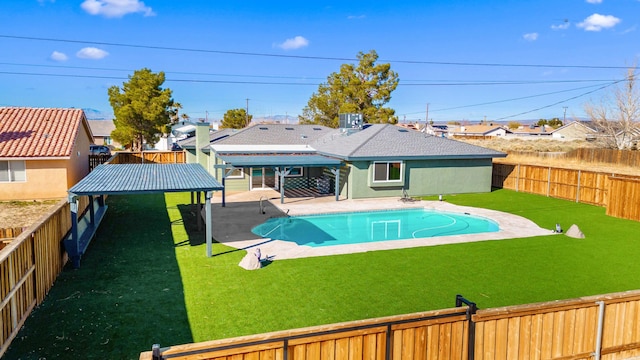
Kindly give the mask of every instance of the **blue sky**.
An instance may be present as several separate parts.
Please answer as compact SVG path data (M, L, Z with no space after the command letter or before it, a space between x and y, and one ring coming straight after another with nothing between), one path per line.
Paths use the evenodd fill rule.
M107 93L109 86L121 85L133 71L144 67L167 73L165 86L173 90L173 98L184 106L183 111L194 118L220 119L226 110L245 107L249 98L249 112L256 117L299 114L318 85L345 62L354 62L358 51L377 50L380 62L389 62L401 79L390 103L401 121L424 121L429 107L428 118L440 123L452 120L522 120L558 117L584 117L584 102L600 100L611 88L611 83L624 77L626 67L633 65L640 54L640 0L430 1L280 1L40 0L2 0L0 8L0 106L66 107L87 108L111 114Z

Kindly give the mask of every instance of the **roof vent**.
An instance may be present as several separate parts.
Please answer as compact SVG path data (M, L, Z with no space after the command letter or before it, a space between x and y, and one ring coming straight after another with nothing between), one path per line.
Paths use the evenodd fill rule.
M405 133L409 131L406 129L398 129L399 132L404 132Z
M284 129L289 130L293 130L295 129L291 127L287 127Z
M260 130L268 130L268 128L266 127L259 127Z
M315 127L312 129L318 131L323 130L321 128Z
M307 135L301 135L301 138L304 139L308 138Z

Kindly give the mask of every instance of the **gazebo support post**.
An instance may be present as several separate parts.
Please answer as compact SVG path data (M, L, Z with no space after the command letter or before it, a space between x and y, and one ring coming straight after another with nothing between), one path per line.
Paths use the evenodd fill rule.
M223 177L222 182L223 187L222 192L222 197L221 201L222 207L225 207L226 203L226 184L225 186L226 181L226 177Z
M77 269L80 267L80 263L78 227L78 207L77 196L74 194L69 194L68 201L70 205L71 219L72 224L71 231L72 249L72 253L70 257L72 262L73 268Z
M335 177L334 191L335 195L335 201L339 201L339 194L340 174L340 169L339 167L335 167L331 169L330 170Z
M201 193L199 190L197 193L197 205L196 209L197 225L198 231L201 231L202 229L201 209L202 209L201 197Z
M88 196L89 202L89 206L90 224L93 226L95 226L95 214L94 203L94 199L92 195L90 195Z
M212 192L208 190L205 194L205 223L206 229L205 229L207 257L212 257L212 213L211 204Z
M275 168L276 173L279 177L279 184L280 190L281 204L284 204L284 192L285 176L287 176L290 172L291 168L285 167L284 166L282 171L281 172L279 167Z

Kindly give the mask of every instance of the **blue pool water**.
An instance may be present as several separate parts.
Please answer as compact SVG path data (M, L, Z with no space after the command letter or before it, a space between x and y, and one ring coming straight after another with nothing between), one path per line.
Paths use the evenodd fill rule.
M495 222L485 218L463 214L424 209L398 210L342 213L293 217L272 218L252 229L253 233L262 237L295 242L300 245L306 245L314 247L406 239L492 232L496 232L500 229Z

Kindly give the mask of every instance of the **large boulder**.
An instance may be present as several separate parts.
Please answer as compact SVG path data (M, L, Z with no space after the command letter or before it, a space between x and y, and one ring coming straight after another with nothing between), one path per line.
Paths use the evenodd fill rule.
M253 270L260 269L262 264L261 265L260 256L260 251L258 248L255 253L248 252L243 258L239 264L239 266L247 270Z
M585 236L583 232L579 229L577 225L573 224L566 232L565 235L574 238L582 239L586 237Z

